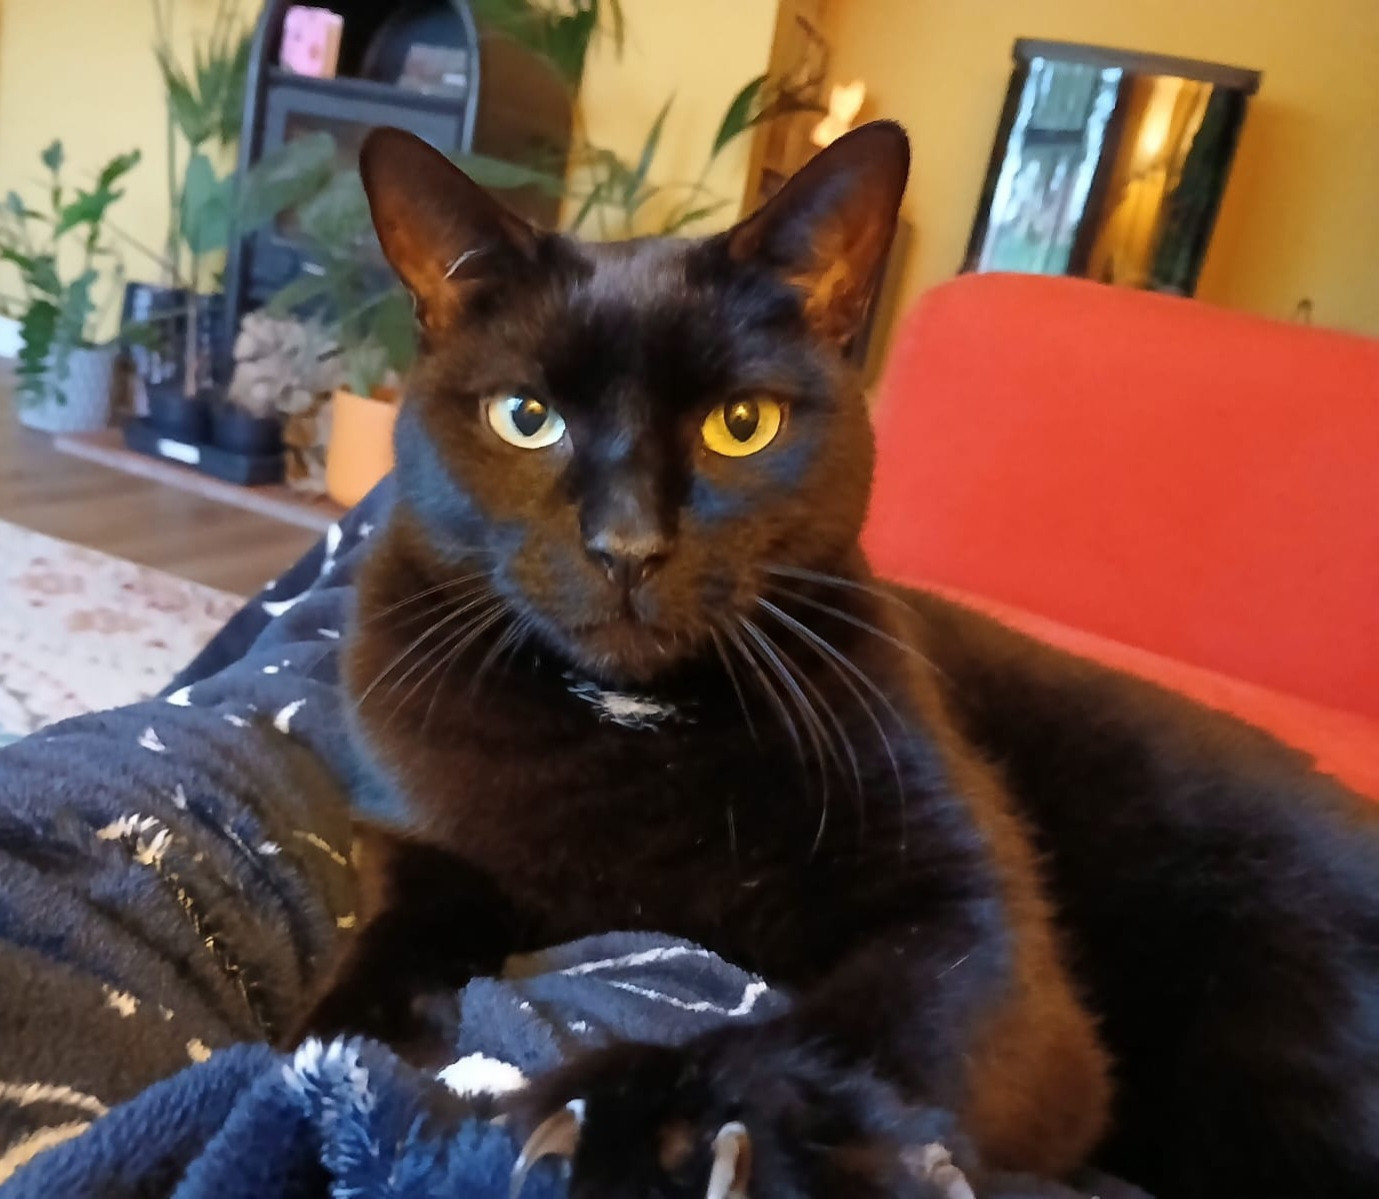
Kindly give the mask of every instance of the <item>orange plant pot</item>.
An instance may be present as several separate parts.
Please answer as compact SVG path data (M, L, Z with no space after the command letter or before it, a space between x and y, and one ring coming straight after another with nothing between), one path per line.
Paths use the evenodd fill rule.
M331 429L327 446L325 478L327 494L344 507L354 507L394 466L393 433L398 410L397 404L358 395L342 389L337 391L332 398Z

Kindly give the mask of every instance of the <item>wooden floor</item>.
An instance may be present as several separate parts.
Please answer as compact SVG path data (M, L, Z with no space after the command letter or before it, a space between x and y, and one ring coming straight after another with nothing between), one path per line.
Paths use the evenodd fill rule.
M8 397L0 394L0 519L224 590L250 596L302 554L319 536L307 530L55 452L47 436L21 428L10 410Z

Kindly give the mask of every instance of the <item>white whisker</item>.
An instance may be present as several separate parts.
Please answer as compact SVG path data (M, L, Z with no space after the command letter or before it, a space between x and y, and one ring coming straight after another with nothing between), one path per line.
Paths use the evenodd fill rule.
M813 747L818 764L821 787L821 810L820 821L811 852L815 853L821 845L827 822L829 799L828 763L825 759L825 748L842 769L837 752L820 719L793 675L784 664L773 643L755 624L741 617L742 627L756 643L765 660L782 683L804 720L804 727Z
M815 650L834 670L873 725L890 762L895 784L901 819L901 853L907 849L907 822L906 791L899 762L886 730L870 704L849 677L848 672L865 686L888 710L898 729L905 730L907 723L890 699L869 675L823 637L764 597L758 597L758 603Z

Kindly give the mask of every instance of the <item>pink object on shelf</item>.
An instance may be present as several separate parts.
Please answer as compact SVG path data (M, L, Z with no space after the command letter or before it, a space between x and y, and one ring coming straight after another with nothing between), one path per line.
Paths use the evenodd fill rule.
M334 78L337 67L344 18L329 9L305 6L291 6L285 15L279 61L281 66L298 74L321 78Z

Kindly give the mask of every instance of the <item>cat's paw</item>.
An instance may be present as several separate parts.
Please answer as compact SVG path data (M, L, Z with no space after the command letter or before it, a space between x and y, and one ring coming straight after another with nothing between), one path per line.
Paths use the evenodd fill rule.
M570 1161L572 1199L798 1199L971 1199L972 1191L944 1147L952 1122L944 1112L907 1110L887 1086L861 1073L841 1069L807 1048L771 1045L742 1034L707 1038L682 1049L623 1044L592 1054L539 1083L514 1101L511 1126L527 1141L513 1181L517 1196L528 1170L552 1156Z

